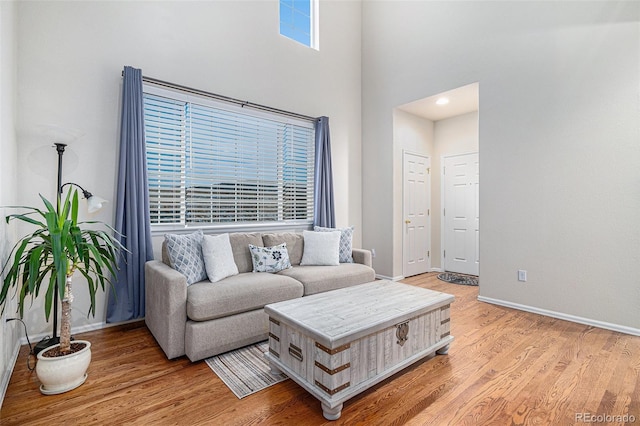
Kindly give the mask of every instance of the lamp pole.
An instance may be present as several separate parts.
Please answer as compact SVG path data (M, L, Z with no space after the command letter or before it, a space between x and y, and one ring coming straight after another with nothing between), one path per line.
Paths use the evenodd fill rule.
M58 297L59 290L57 280L54 289L53 312L53 334L50 339L41 341L35 346L34 351L36 355L41 351L48 347L59 343L59 338L57 334L58 314ZM57 186L57 193L56 206L59 207L59 200L62 195L62 162L63 156L66 146L64 143L55 143L56 150L58 154Z
M67 144L61 143L55 143L57 153L58 153L57 187L57 203L56 205L59 209L59 201L62 196L62 167L63 155ZM56 282L54 299L53 308L53 336L49 343L49 346L59 343L59 339L57 335L57 327L58 305L58 295L59 291L58 287L58 283Z

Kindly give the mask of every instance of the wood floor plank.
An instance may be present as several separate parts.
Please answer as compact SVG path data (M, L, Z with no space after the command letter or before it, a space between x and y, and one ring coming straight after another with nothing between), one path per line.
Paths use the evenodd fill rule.
M333 423L324 420L319 402L290 379L239 401L203 361L192 363L185 357L168 361L142 321L75 336L92 341L93 357L87 382L79 388L61 395L46 396L39 394L37 377L26 369L27 347L21 349L0 413L1 425L116 424L139 425L253 425L267 424L292 425L507 425L574 424L577 412L598 415L633 415L640 423L640 338L477 301L478 288L441 282L431 273L406 279L406 283L452 294L457 298L451 307L451 333L455 338L448 355L433 356L413 365L345 403L341 418Z

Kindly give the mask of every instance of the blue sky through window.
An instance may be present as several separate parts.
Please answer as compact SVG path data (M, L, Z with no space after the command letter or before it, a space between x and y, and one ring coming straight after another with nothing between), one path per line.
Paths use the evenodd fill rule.
M311 0L280 0L280 34L299 42L307 46L312 47L312 39L311 35L312 31Z

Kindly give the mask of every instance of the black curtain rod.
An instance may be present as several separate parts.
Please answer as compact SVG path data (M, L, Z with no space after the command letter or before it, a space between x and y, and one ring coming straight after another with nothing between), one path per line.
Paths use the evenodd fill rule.
M277 113L288 116L313 122L315 122L318 118L274 108L221 95L177 84L164 81L149 77L142 76L142 81L152 84L172 89L176 89L182 91L204 96L222 101L236 104L242 107L249 107L260 110ZM121 74L124 75L124 70Z

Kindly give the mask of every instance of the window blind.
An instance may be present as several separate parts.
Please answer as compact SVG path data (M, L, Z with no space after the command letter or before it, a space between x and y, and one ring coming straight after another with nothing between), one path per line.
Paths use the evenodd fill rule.
M186 96L175 96L180 99L144 92L145 128L151 225L171 225L200 226L235 223L278 222L311 222L313 218L314 123L294 120L272 113L250 113L234 106L226 107L215 102L205 103Z

